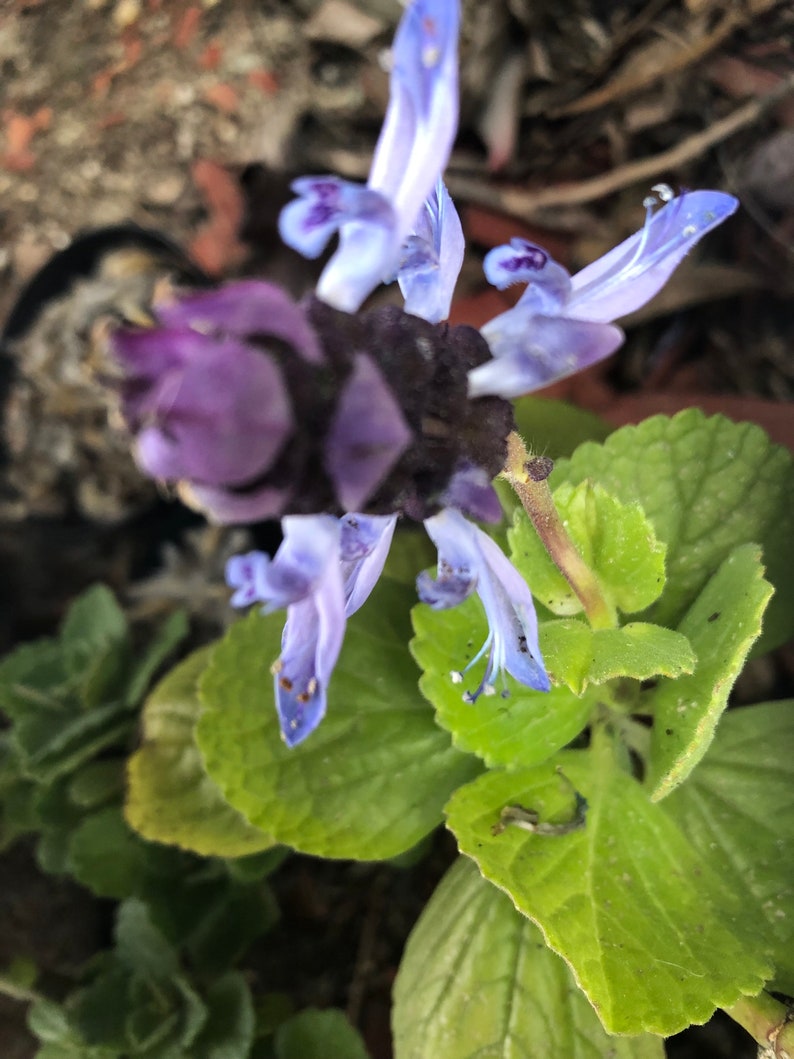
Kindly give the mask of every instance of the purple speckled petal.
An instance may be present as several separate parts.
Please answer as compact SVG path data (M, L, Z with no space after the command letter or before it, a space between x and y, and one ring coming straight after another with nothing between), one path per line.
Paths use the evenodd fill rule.
M290 344L303 359L313 363L323 363L324 357L318 338L309 324L303 310L280 287L258 280L241 280L214 290L182 296L169 304L157 305L157 317L165 327L183 329L188 327L206 334L223 334L244 338L259 336L272 336ZM148 332L154 335L162 335L161 331Z
M341 520L341 547L342 569L346 602L346 613L348 617L355 613L367 599L380 576L387 558L398 516L367 516L356 513L347 513Z
M562 309L571 290L571 279L567 270L556 262L545 250L523 239L513 238L510 244L496 247L487 253L482 267L489 282L501 290L520 282L528 285L519 302L528 310L535 312L555 313Z
M565 314L575 319L604 322L615 320L641 307L658 292L684 257L702 237L720 224L738 208L738 200L729 194L715 191L703 190L683 193L649 216L641 230L575 275L572 282L572 292L565 309Z
M615 351L624 340L623 332L615 325L527 313L520 303L485 325L481 331L491 349L493 359L469 372L469 396L473 398L488 395L496 395L506 399L512 399L562 379L603 359Z
M433 192L420 211L414 232L406 242L403 259L397 276L405 301L405 311L434 323L448 318L455 287L464 257L465 241L459 217L452 200L440 179Z
M221 488L182 481L177 484L177 493L185 505L203 514L209 522L219 525L231 525L248 524L281 517L291 498L291 490L265 486L237 492Z
M439 550L438 578L435 582L425 572L416 580L420 599L435 609L445 609L458 603L476 588L486 613L489 629L485 644L465 669L471 668L488 651L488 660L483 678L477 690L465 694L466 701L474 701L481 694L493 693L495 680L503 670L525 685L540 691L549 691L550 685L539 648L537 621L531 594L525 582L494 541L481 530L468 522L456 510L448 509L425 521L425 528ZM454 680L462 680L462 674L455 674Z
M229 587L236 589L230 600L231 607L245 607L266 598L267 590L267 573L270 563L270 558L263 551L252 551L252 552L230 558L226 564L225 579Z
M146 425L138 434L135 454L143 470L152 477L167 481L189 479L209 485L239 485L264 473L283 447L294 426L290 400L278 364L267 355L230 338L220 339L192 332L189 358L182 368L158 381L156 405L148 404Z
M282 210L279 219L279 232L284 243L312 260L320 255L331 237L342 225L354 222L361 222L382 229L391 230L394 224L393 210L389 202L379 191L334 176L298 178L291 186L298 196Z
M345 508L354 510L362 507L387 475L410 443L412 435L395 397L373 360L367 354L357 353L354 359L354 368L340 396L329 431L325 452L326 467L334 485L340 504Z
M443 506L455 508L476 519L490 523L500 522L504 514L499 498L484 470L473 464L467 463L455 471L441 500Z

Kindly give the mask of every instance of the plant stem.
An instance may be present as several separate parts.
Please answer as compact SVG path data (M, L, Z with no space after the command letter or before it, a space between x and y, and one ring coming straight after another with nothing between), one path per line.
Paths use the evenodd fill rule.
M725 1009L726 1013L744 1028L765 1051L766 1055L780 1059L788 1059L794 1055L794 1021L790 1021L792 1014L789 1009L766 992L762 992L757 997L743 997L733 1006Z
M579 600L593 629L614 628L616 624L615 612L603 595L600 584L575 547L555 507L547 479L553 468L553 462L545 457L532 457L527 451L521 438L513 431L508 438L508 449L506 465L502 475L513 488L552 560L566 579Z

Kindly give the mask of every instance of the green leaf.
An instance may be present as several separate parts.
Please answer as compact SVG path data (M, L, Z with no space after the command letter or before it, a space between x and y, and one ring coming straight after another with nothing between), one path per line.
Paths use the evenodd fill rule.
M476 759L463 756L451 746L449 736L434 724L433 714L417 690L416 670L407 648L409 607L415 597L412 589L387 579L381 582L366 605L348 623L345 643L328 691L328 717L305 742L291 750L281 740L274 706L270 666L279 654L283 615L263 617L255 612L235 625L215 650L199 687L204 710L196 731L208 772L232 805L277 840L305 852L337 858L384 859L409 849L440 822L443 804L454 789L480 771Z
M61 647L57 642L50 640L41 640L20 646L0 661L0 708L14 721L25 717L35 710L44 709L50 712L62 711L66 708L59 695L69 680Z
M656 538L651 524L636 501L621 502L599 485L586 480L575 486L565 483L555 490L553 496L556 508L578 552L597 577L603 593L612 607L629 614L643 610L661 594L665 580L664 564L665 546ZM507 532L513 561L543 605L556 614L566 616L581 613L582 603L551 559L526 514L522 510L515 513L513 529Z
M581 694L590 684L600 685L620 676L642 681L658 675L676 677L694 670L696 659L689 642L683 633L646 623L634 622L617 629L592 630L585 622L575 619L565 619L541 624L539 629L541 648L549 675L555 683L564 683L576 694Z
M590 1003L577 986L566 964L546 946L538 929L515 909L509 899L481 876L473 862L461 856L444 877L409 938L394 988L393 1027L396 1059L425 1059L429 1056L457 1059L519 1059L542 1054L546 1059L664 1059L664 1046L658 1037L615 1038L606 1033Z
M112 800L117 800L124 788L124 764L122 758L110 758L90 762L77 771L70 780L68 786L69 800L76 806L86 809L98 808Z
M281 1024L276 1033L275 1048L277 1059L363 1059L369 1059L369 1055L361 1037L341 1011L333 1009L319 1010L308 1008Z
M130 654L130 643L126 618L110 590L102 584L94 586L81 595L70 607L61 629L60 639L68 672L79 680L80 698L86 707L96 706L119 690L122 684Z
M250 947L254 941L272 927L279 919L279 910L271 891L264 885L241 885L228 880L225 892L219 893L217 901L208 907L206 912L184 943L192 964L207 975L217 975L229 969Z
M179 963L176 951L152 922L147 906L137 898L130 898L120 905L117 914L115 933L117 952L120 960L130 971L154 982L161 982L176 977L179 972Z
M718 567L738 545L753 541L762 545L767 575L777 590L764 623L763 647L768 650L794 633L794 579L791 572L790 552L794 531L794 471L789 451L773 444L759 427L748 423L736 424L721 416L707 418L699 410L689 409L671 418L658 416L614 432L602 446L588 443L580 447L570 460L562 461L552 474L552 483L569 482L575 485L590 477L624 502L639 502L661 540L667 544L667 583L663 594L645 618L663 625L676 625Z
M763 613L774 589L763 577L764 571L757 546L750 544L738 548L725 560L692 605L680 624L680 632L688 637L699 659L694 674L674 680L662 680L647 700L655 713L647 781L653 800L664 798L687 777L706 752L733 685L755 640L761 632Z
M70 607L62 625L60 635L61 642L67 649L87 644L103 646L111 642L126 640L128 634L127 621L112 592L105 585L97 584L85 591Z
M188 657L159 683L145 704L143 715L143 746L128 760L128 791L125 813L130 826L150 840L174 844L206 856L237 857L266 849L274 844L271 836L252 825L225 801L216 783L206 774L195 739L196 722L201 710L197 687L198 678L208 665L211 649L205 648Z
M771 954L776 969L771 988L794 996L794 880L790 852L794 845L794 699L727 711L707 754L687 781L664 802L664 809L676 820L704 861L720 875L739 898L746 918L757 932L759 948Z
M129 1007L129 989L131 978L130 972L117 961L111 951L100 956L99 965L91 982L74 997L74 1018L82 1036L90 1044L102 1044L115 1047L121 1051L126 1050L126 1017Z
M509 773L490 772L455 793L447 806L449 822L462 850L476 860L484 876L509 894L518 909L538 923L549 945L568 962L580 987L586 992L608 1032L627 1034L648 1031L666 1036L708 1018L716 1006L729 1006L743 994L756 995L769 973L769 964L757 950L757 940L744 915L741 900L708 865L660 805L653 805L641 785L618 767L605 733L595 730L592 750L561 753L556 760L590 805L584 828L563 836L531 834L512 825L494 837L491 831L505 805L518 805L538 811L541 821L564 821L572 817L571 794L548 765Z
M141 657L136 659L126 685L125 700L128 705L135 706L140 702L156 673L165 661L186 637L189 631L189 623L185 611L176 611L168 617L157 630L153 640L147 646Z
M255 1022L254 1010L249 988L243 976L235 972L231 972L213 982L207 993L206 1000L208 1012L207 1020L190 1053L196 1059L247 1059L253 1042Z
M462 750L477 754L490 766L540 764L577 736L587 724L594 706L593 700L579 697L563 686L545 694L528 688L505 675L505 688L510 695L481 696L475 704L463 702L464 685L453 683L449 671L460 668L476 653L487 634L487 623L480 602L472 597L457 607L441 613L423 605L414 606L412 617L416 635L410 646L416 661L424 671L420 681L421 691L436 709L438 722L452 734L454 745ZM471 676L471 686L476 687L479 682L479 670Z
M33 1003L28 1013L28 1026L33 1034L42 1041L50 1043L56 1043L71 1035L71 1028L67 1017L62 1007L55 1003L45 999L40 999Z
M126 825L119 807L113 806L88 815L80 824L69 839L66 869L82 884L98 896L120 900L138 893L149 870L147 845Z
M94 708L86 712L72 712L38 709L18 718L13 728L12 739L20 753L26 774L43 784L50 784L59 778L73 772L102 751L126 742L134 726L134 721L119 703Z

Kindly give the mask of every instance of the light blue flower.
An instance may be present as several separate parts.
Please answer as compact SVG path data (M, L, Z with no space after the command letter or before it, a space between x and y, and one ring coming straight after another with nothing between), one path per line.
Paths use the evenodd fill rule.
M279 228L283 242L309 257L318 257L333 232L339 230L339 246L323 272L316 290L318 298L339 309L354 313L379 283L391 280L398 272L405 242L423 224L421 213L447 163L457 127L458 111L458 79L457 54L459 11L457 0L415 0L407 7L397 31L391 55L390 98L366 188L334 176L301 178L292 185L299 198L287 206L280 216Z
M285 517L282 521L284 540L272 561L263 552L254 552L229 559L226 571L227 584L236 589L231 601L234 606L247 606L257 602L264 604L264 614L286 606L288 617L283 631L281 656L273 665L276 705L283 737L290 748L304 740L318 726L327 709L327 688L343 642L347 618L365 602L383 570L396 523L396 516L369 516L349 514L340 519L325 515Z
M413 231L404 245L403 256L397 277L405 302L405 311L421 317L432 323L438 323L449 316L454 290L464 257L465 243L462 227L456 209L443 182L439 178L435 188L421 210Z
M425 521L427 532L439 550L438 573L435 581L426 571L418 576L417 589L420 599L434 609L441 610L456 606L476 590L485 610L489 630L485 643L462 672L453 672L453 681L461 682L464 674L488 652L488 658L484 674L477 689L464 695L466 701L474 702L481 694L494 694L497 677L504 671L525 685L539 691L548 691L550 686L538 642L538 625L532 596L525 581L491 538L453 509L448 509Z
M517 305L491 320L481 330L495 359L474 369L469 376L470 396L496 395L509 399L539 388L584 369L615 351L624 340L623 331L610 322L640 308L659 291L695 243L737 210L738 199L719 191L692 191L673 198L670 189L660 184L656 189L665 205L654 213L655 199L646 199L647 219L642 229L573 277L541 248L517 238L508 246L499 246L487 254L484 265L487 279L501 290L514 283L528 284Z

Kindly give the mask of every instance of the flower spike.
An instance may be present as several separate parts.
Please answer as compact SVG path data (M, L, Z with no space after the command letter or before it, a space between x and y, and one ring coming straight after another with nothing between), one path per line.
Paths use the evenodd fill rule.
M483 679L475 692L465 692L465 700L473 702L482 694L494 694L496 676L504 670L527 686L539 691L547 691L551 688L539 647L537 620L531 594L524 580L493 540L453 509L448 509L425 521L426 530L439 549L438 577L434 580L425 572L416 580L419 598L434 609L441 610L457 605L476 590L485 609L489 630L485 643L463 672L452 674L455 682L462 681L464 673L488 651L488 659Z

